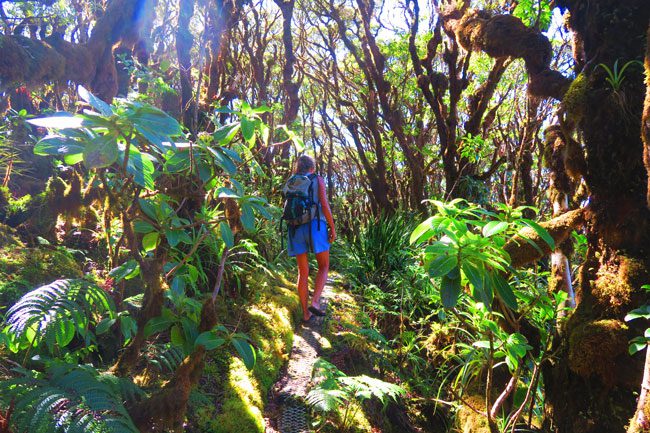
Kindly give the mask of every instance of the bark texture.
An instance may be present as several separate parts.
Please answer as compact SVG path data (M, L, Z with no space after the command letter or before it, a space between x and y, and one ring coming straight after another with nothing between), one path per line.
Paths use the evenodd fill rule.
M50 82L63 82L68 81L89 86L95 94L105 100L111 100L117 92L117 79L112 48L123 36L137 27L138 18L144 0L112 0L104 13L97 21L88 42L77 44L69 42L56 35L41 39L33 39L22 36L12 36L0 35L0 89L15 87L21 84L40 85Z
M542 97L551 97L560 100L568 89L571 81L560 73L550 69L550 63L552 59L552 48L548 39L537 29L526 27L520 19L511 15L492 15L488 12L460 7L454 2L441 8L440 12L445 22L445 30L455 33L457 40L463 48L469 51L481 51L495 58L503 58L507 57L520 58L524 60L529 76L529 85L528 90L532 95Z
M643 145L640 132L645 87L641 68L632 66L625 72L625 79L617 89L606 81L605 65L611 69L617 60L621 66L630 61L642 59L646 51L646 38L650 16L650 8L645 0L614 1L561 0L556 3L570 12L568 23L579 42L577 65L584 65L574 83L564 96L565 116L580 129L584 141L586 156L582 173L590 194L587 215L588 258L581 268L576 293L577 307L567 323L565 337L557 347L558 357L544 372L548 406L547 428L558 433L605 433L624 432L635 411L634 391L638 391L642 378L644 360L642 353L631 358L627 352L628 340L642 332L639 325L622 321L625 314L647 301L647 295L640 287L650 279L650 213L647 207L647 173L643 163Z

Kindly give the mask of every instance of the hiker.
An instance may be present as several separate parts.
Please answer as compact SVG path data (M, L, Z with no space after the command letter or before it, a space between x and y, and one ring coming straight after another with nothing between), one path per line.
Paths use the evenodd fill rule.
M314 159L306 155L302 155L297 159L294 172L285 185L283 192L286 200L282 219L287 221L288 231L288 255L296 257L298 268L298 277L297 286L303 313L303 322L309 321L313 315L318 316L325 316L324 311L320 310L320 298L328 276L330 244L337 238L332 215L325 189L325 184L323 178L315 174L315 164ZM318 267L311 304L308 307L308 277L309 273L308 252L313 252L316 256Z

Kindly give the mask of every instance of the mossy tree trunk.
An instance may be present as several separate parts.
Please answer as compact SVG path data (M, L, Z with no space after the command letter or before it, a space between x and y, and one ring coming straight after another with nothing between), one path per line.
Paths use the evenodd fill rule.
M582 72L586 80L584 91L569 114L583 133L586 150L586 169L584 177L591 193L587 216L588 257L581 269L577 291L578 307L567 323L565 337L558 349L558 358L544 373L547 395L549 421L547 427L559 433L596 433L623 432L635 410L634 392L638 391L643 370L643 353L631 358L627 352L628 340L641 332L633 321L629 328L622 319L628 311L639 306L647 299L640 287L650 280L650 213L647 207L647 174L643 164L643 146L640 136L644 89L642 69L632 64L625 73L625 79L619 89L606 81L606 69L600 63L612 69L617 60L620 68L629 61L642 59L645 51L650 9L646 0L603 0L599 1L564 0L557 3L570 11L569 25L583 42L584 52L578 54L587 61Z

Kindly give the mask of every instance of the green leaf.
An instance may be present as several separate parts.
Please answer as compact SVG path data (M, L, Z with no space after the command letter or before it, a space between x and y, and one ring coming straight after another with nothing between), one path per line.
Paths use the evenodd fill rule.
M156 222L158 220L157 213L156 208L157 210L157 205L152 200L146 199L139 199L138 201L141 209L143 213Z
M84 148L78 141L64 137L58 136L46 136L35 145L33 150L34 154L44 156L50 155L59 156L74 154L80 154L83 152Z
M86 102L105 116L110 116L113 114L113 110L111 109L110 105L95 96L91 93L83 86L79 86L78 91L80 98Z
M256 354L254 349L251 344L247 341L243 339L237 338L232 338L231 342L241 357L246 367L250 370L254 368L256 361Z
M170 137L178 136L182 134L182 130L179 123L174 119L162 111L152 106L139 106L129 118L133 123L136 130L148 141L163 151L167 150L164 143L170 140Z
M214 331L207 331L200 334L195 341L194 346L195 348L200 345L204 346L206 350L213 350L223 345L226 341L226 339L217 336Z
M223 148L218 147L216 148L208 147L207 149L213 154L215 162L218 166L224 170L227 174L231 175L235 175L237 171L237 167L228 154L224 152Z
M508 223L503 221L489 221L483 228L482 233L484 237L490 237L494 235L502 232L508 228Z
M650 305L644 305L639 308L633 310L626 315L624 319L625 321L629 321L634 320L640 318L650 319Z
M456 255L440 255L432 260L428 265L428 272L431 277L440 277L449 273L453 269L458 266L458 261Z
M167 241L171 247L176 247L187 235L184 230L169 230L169 229L165 231L165 236L166 234Z
M149 233L156 230L156 228L150 223L146 221L141 220L137 220L133 222L134 230L137 233Z
M114 325L117 320L118 319L107 317L102 320L96 325L95 332L98 336L105 333Z
M191 166L191 160L189 151L178 151L165 161L165 169L171 173L178 173L184 171L189 170ZM193 152L193 159L196 160L199 156L198 152Z
M84 165L89 168L97 168L108 167L117 161L119 155L118 146L115 136L108 134L96 138L96 139L87 143L86 144L83 151L83 157Z
M71 321L63 320L55 324L55 336L57 345L62 348L66 346L71 342L74 337L75 333L75 326Z
M500 298L510 309L515 310L518 308L517 299L510 286L508 283L502 276L495 272L492 275L492 281L496 290L496 292Z
M150 319L145 326L144 331L145 338L158 333L165 331L175 323L174 318L170 315L163 315Z
M155 249L158 243L159 239L159 233L157 232L147 233L143 238L142 242L143 246L143 249L147 252L151 251Z
M254 141L255 133L255 121L250 119L246 117L241 117L241 128L242 134L245 140L251 145L251 141Z
M232 231L229 225L226 221L222 221L221 223L220 221L220 230L222 238L224 242L228 248L232 248L234 245L234 236Z
M140 270L139 265L134 259L132 259L113 269L109 272L109 276L115 280L115 282L119 282L123 279L131 279L138 275Z
M171 329L171 343L177 346L183 346L185 343L185 338L183 334L183 333L178 325L174 325Z
M630 341L630 344L628 350L630 355L633 355L640 351L641 351L647 348L649 343L645 338L641 337L636 337Z
M153 161L154 158L150 155L142 152L134 146L130 146L129 151L129 157L127 165L127 172L134 176L134 181L139 185L144 187L149 190L155 190L154 177L155 168Z
M235 122L223 126L218 129L213 133L213 137L216 142L223 146L224 146L230 143L240 128L240 122Z
M255 219L253 210L252 206L248 203L244 201L240 202L241 210L241 220L242 224L247 231L255 231Z
M36 126L47 128L60 129L74 129L81 128L83 120L82 118L66 112L59 112L51 116L32 119L28 119L27 122Z
M461 291L461 282L459 278L451 278L446 275L441 278L440 290L441 300L445 308L451 308L455 307L458 301Z
M550 235L546 229L545 229L537 223L531 220L527 219L521 219L522 223L534 230L537 235L543 240L547 243L551 250L555 249L555 244L554 240Z
M434 232L433 232L431 223L435 217L430 217L416 227L411 234L409 241L411 245L417 242L423 242L427 240L432 236ZM428 234L426 238L423 235Z
M83 161L83 154L82 153L78 153L74 154L64 155L64 162L68 165L74 165Z

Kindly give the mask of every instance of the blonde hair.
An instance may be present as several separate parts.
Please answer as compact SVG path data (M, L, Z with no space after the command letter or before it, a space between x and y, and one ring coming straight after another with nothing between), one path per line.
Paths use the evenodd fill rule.
M295 167L295 173L307 173L311 171L311 170L315 170L315 162L313 158L309 155L303 154L296 160Z

